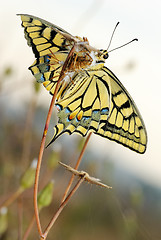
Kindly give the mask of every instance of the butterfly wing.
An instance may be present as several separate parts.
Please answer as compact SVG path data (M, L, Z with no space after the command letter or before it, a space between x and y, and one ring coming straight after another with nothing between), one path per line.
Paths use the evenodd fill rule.
M25 37L29 46L31 46L36 58L35 62L29 67L32 73L35 77L37 81L42 83L51 94L53 94L55 89L56 83L58 80L64 62L73 45L74 37L70 34L64 30L57 26L48 22L37 17L25 14L20 14L22 22L22 26L24 29Z
M146 130L143 121L137 108L134 102L127 91L113 73L105 67L96 71L82 71L76 74L74 81L78 83L65 95L63 99L56 104L59 110L58 115L58 123L55 127L54 137L51 142L52 142L62 134L66 132L69 134L76 132L84 136L89 132L93 132L104 137L117 142L139 153L144 153L146 149L147 139Z
M76 132L84 136L90 131L97 131L100 123L105 120L107 121L109 110L109 106L110 98L109 100L110 91L107 83L105 88L103 83L99 83L99 78L94 76L93 74L89 75L87 71L81 71L76 74L73 80L77 83L70 88L62 100L57 102L56 106L59 110L58 115L59 123L55 127L55 133L53 138L51 142L52 142L62 134L66 132L69 134Z
M146 149L147 141L147 135L145 126L141 116L133 100L126 89L114 74L107 68L103 67L102 71L104 71L110 79L111 91L111 96L110 111L109 116L107 121L96 133L102 136L106 137L119 143L139 153L144 153Z

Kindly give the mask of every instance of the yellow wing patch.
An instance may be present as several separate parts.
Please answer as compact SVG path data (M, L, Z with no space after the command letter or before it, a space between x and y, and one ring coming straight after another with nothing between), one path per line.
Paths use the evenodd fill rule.
M54 127L55 131L54 136L51 142L55 141L55 139L65 132L69 134L76 132L84 136L89 132L93 132L104 137L117 142L139 153L144 153L146 149L147 139L146 129L140 114L134 102L126 90L114 74L110 70L104 67L102 69L94 71L88 70L88 79L85 73L79 73L74 77L77 78L77 83L65 98L58 102L57 105L59 109L58 116L58 124ZM80 83L84 83L80 89L79 87Z

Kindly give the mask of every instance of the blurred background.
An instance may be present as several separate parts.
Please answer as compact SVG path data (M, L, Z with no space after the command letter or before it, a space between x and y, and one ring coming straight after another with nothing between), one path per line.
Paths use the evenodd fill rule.
M161 159L160 142L161 130L160 126L161 112L161 96L160 92L161 84L160 78L161 74L160 60L161 48L161 2L157 0L152 1L102 0L61 0L31 1L18 0L10 1L1 1L0 8L0 115L0 202L8 198L19 187L19 179L34 158L38 156L41 138L51 97L43 87L35 84L35 79L27 68L34 62L34 56L24 37L24 31L21 26L21 19L15 14L22 13L37 16L61 27L75 36L87 37L91 45L100 49L106 49L115 25L119 20L120 24L115 33L110 49L117 47L136 37L140 40L111 53L106 63L107 67L111 69L127 89L139 108L147 129L148 137L148 143L147 150L144 155L140 155L116 143L93 134L90 140L80 168L99 178L104 182L112 186L113 190L108 190L87 184L83 184L59 218L48 239L95 239L126 240L136 239L161 240ZM79 155L84 139L75 134L71 136L63 135L45 151L41 177L41 186L45 185L49 178L55 178L54 199L51 206L42 212L42 223L46 226L63 193L70 174L61 169L54 162L59 160L72 165ZM22 236L33 214L33 206L32 202L33 190L31 189L24 192L21 202L23 225L19 218L17 201L9 209L8 226L4 232L0 234L0 239L17 238L19 221L22 226ZM48 134L47 143L51 139L56 121L56 111L54 110ZM36 226L28 239L33 239L37 234Z

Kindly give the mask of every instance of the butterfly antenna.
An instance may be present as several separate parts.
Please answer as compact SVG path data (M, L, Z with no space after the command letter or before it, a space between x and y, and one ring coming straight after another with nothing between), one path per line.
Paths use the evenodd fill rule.
M119 23L118 21L112 33L109 44L107 48L107 50L108 50L111 44L115 31Z
M109 51L108 52L108 53L120 48L121 48L133 42L134 41L138 41L138 39L136 38L120 46L113 49Z

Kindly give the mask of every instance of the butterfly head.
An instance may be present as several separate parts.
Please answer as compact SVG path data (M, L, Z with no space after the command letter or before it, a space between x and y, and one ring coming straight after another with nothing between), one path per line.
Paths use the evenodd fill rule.
M98 51L96 58L97 58L96 62L97 64L100 63L105 63L105 62L109 55L108 56L108 52L109 51L105 50L102 49Z
M99 49L99 57L103 59L104 59L104 62L108 57L109 55L107 50L105 50L101 49L100 51Z

